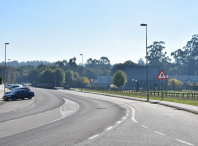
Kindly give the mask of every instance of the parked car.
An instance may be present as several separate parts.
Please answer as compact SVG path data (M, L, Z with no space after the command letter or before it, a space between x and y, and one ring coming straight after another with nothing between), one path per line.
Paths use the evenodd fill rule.
M26 90L30 91L32 89L25 87L17 87L12 90L5 92L5 94L10 94L10 93L15 91L18 90Z
M20 99L24 100L25 98L32 99L33 96L34 98L34 92L26 90L17 90L13 92L12 92L9 94L5 94L3 97L4 100L7 101L11 99L14 101L15 100Z
M9 84L5 85L5 88L9 88L11 85L12 84Z
M9 90L12 90L17 87L22 87L22 85L13 85L9 87Z
M64 89L70 89L70 86L64 86Z

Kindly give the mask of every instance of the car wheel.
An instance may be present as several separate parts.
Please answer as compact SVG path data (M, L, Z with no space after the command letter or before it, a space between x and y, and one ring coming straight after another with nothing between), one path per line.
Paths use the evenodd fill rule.
M7 99L4 99L4 101L9 101L9 98L5 98Z
M32 96L29 96L28 99L32 99Z
M23 96L21 99L24 100Z
M16 97L13 97L12 100L15 101L16 99Z

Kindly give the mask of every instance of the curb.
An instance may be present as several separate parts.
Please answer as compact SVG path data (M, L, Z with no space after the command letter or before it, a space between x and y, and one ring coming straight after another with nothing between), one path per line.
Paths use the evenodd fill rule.
M167 103L163 103L159 101L155 100L149 100L150 103L160 104L161 105L170 107L175 108L179 110L181 110L189 112L196 114L198 114L198 110L194 110L189 108L181 107L182 106L172 105ZM132 97L128 98L130 97L117 95L109 94L101 93L93 92L83 91L84 93L88 93L102 95L109 96L113 97L126 99L139 101L146 102L147 102L147 100L142 98ZM169 103L173 103L175 102L171 102ZM192 106L194 105L190 105L188 106ZM78 90L77 92L79 92Z

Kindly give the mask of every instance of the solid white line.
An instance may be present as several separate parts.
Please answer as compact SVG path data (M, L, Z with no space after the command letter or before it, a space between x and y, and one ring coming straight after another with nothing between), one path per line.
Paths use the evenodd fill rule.
M127 118L125 117L121 118L123 119Z
M100 135L97 135L99 134L93 136L87 139L89 139L90 140L95 138Z
M120 121L119 121L115 123L117 123L118 124L122 122Z
M142 127L147 128L149 127L144 126L146 125L141 125Z
M132 117L131 118L133 122L138 123L135 119L135 111L131 106L127 105L128 107L132 109Z
M113 128L114 127L110 127L104 130L109 130Z
M192 144L187 142L177 139L176 140L182 143L184 143L188 145L194 145Z
M156 131L154 132L161 135L166 135L160 132Z

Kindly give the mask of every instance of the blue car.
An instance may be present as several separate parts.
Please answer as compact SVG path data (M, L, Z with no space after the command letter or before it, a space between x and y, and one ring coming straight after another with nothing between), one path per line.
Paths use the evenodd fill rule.
M11 99L14 101L18 99L20 99L24 100L25 98L32 99L33 96L34 98L34 92L33 92L30 90L17 90L13 92L12 92L9 94L5 94L3 97L4 100L7 101Z

